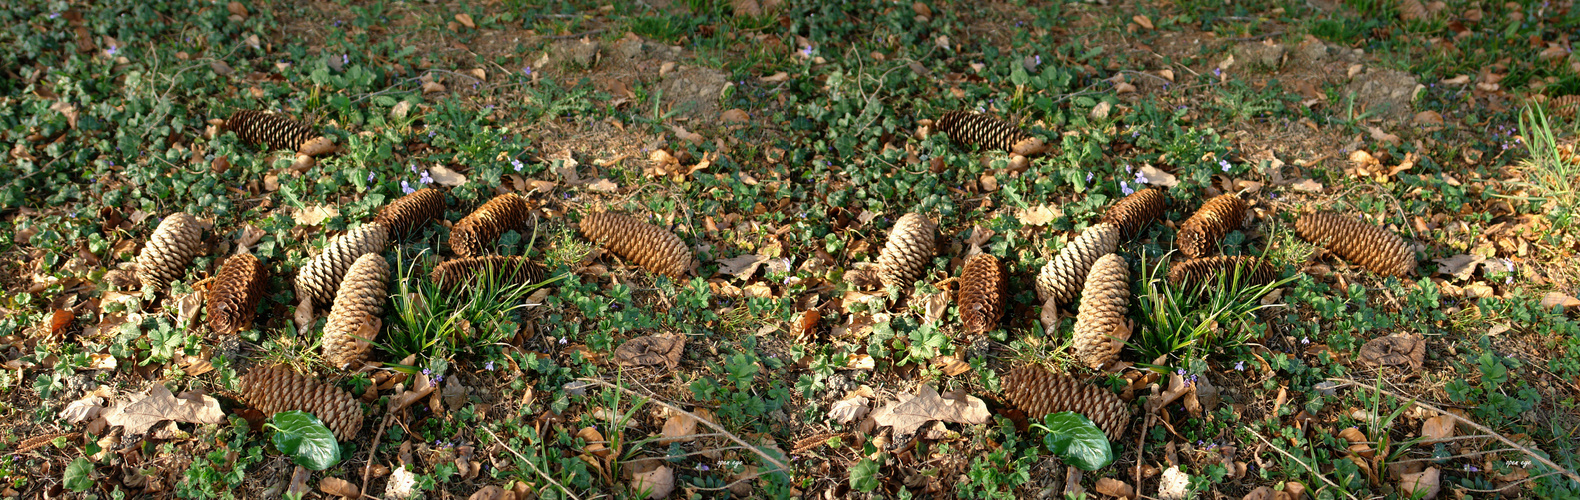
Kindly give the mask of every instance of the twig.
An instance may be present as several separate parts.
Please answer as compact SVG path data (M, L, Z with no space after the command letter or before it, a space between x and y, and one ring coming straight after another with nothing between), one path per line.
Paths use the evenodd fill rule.
M1478 451L1469 453L1438 457L1438 456L1393 461L1390 463L1407 463L1431 461L1434 462L1456 458L1466 458L1478 456L1505 452L1510 451L1519 451L1513 447L1493 450L1483 451Z
M1358 383L1352 380L1340 378L1330 378L1327 380L1348 384L1354 387L1367 389L1403 400L1409 400L1411 403L1430 411L1447 416L1459 422L1473 427L1526 454L1526 455L1573 480L1580 484L1580 474L1561 466L1542 456L1534 449L1521 445L1483 425L1422 402L1417 399L1404 397L1390 391L1375 387Z
M1247 431L1274 450L1287 457L1295 461L1308 471L1323 482L1344 493L1344 495L1352 500L1360 500L1340 486L1328 479L1302 460L1294 456L1271 442L1254 430L1247 429Z
M673 405L667 403L653 396L646 396L626 388L614 385L600 379L584 378L578 378L577 380L591 383L618 390L632 396L648 398L652 402L660 405L670 410L686 415L707 426L723 434L727 438L746 448L750 449L766 461L776 466L780 471L789 472L791 469L777 459L763 452L756 447L749 444L719 425Z
M580 500L577 496L540 469L530 460L510 446L489 429L485 426L479 428L486 432L498 443L517 457L528 464L535 472L558 488L573 500Z
M379 443L381 438L386 432L394 415L393 413L387 413L380 426L379 431L375 434L371 445L368 449L369 453L368 459L364 466L362 473L363 478L359 490L362 494L362 498L370 498L377 499L378 497L371 496L366 493L367 489L367 485L370 475L371 466L374 462L377 452Z

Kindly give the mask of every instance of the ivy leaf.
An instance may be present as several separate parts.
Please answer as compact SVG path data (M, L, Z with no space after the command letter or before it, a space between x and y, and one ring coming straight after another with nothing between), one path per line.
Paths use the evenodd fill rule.
M83 492L93 487L92 472L93 474L93 465L84 457L78 457L72 463L67 466L63 476L63 485L68 489L75 492Z
M276 413L271 419L270 426L276 430L272 440L276 449L292 458L292 462L315 471L324 470L337 464L341 459L340 448L333 434L315 415L298 410Z
M878 475L879 464L873 460L864 458L850 469L850 479L852 488L862 492L871 492L879 486Z
M1087 471L1093 471L1110 465L1116 458L1104 433L1085 416L1072 412L1061 412L1045 416L1045 430L1044 443L1049 451L1066 463Z

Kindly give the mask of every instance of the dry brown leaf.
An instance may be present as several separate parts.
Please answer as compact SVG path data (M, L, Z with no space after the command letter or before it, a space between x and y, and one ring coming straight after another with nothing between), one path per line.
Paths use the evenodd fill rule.
M1456 422L1452 417L1445 415L1440 415L1435 417L1429 418L1422 422L1421 437L1424 438L1424 443L1430 443L1454 437L1455 433Z
M679 125L672 125L671 129L676 135L680 139L688 141L693 145L700 145L707 139L700 134L688 130L684 127Z
M1449 257L1434 259L1434 261L1439 263L1438 273L1455 276L1458 280L1469 280L1477 268L1486 258L1477 255L1467 254L1460 254Z
M71 104L65 101L56 101L48 109L59 112L66 117L70 128L75 129L79 115L77 109Z
M660 466L650 471L634 474L631 483L632 490L640 494L646 490L648 499L660 499L665 498L674 491L675 484L673 470L667 466Z
M932 360L933 366L939 369L947 376L956 376L971 370L971 364L953 356L940 356Z
M870 409L869 404L869 399L862 396L856 396L836 402L831 408L827 415L832 420L842 425L847 425L860 419L866 415Z
M929 385L923 385L918 394L880 409L873 417L876 423L881 426L892 426L896 435L913 435L922 425L935 420L953 423L978 424L987 422L991 416L983 401L975 397L963 394L952 394L953 398L945 398Z
M155 382L146 394L135 396L127 402L119 403L107 410L104 416L109 425L123 427L127 435L144 434L154 425L164 421L207 424L224 422L225 416L217 399L206 395L197 396L201 399L197 401L176 398L163 384Z
M178 324L183 326L183 328L190 328L195 322L199 312L202 308L205 295L203 290L194 290L186 294L181 295L176 298L178 313Z
M359 487L352 483L343 479L333 477L329 477L321 480L319 484L319 490L328 495L349 498L361 498Z
M1385 131L1378 127L1372 126L1368 126L1369 135L1374 140L1384 142L1391 144L1399 144L1402 140L1399 136Z
M1022 224L1033 226L1042 226L1052 221L1062 215L1062 211L1058 208L1052 207L1046 204L1036 206L1017 211L1016 216Z
M731 275L742 280L749 280L761 264L770 260L770 257L753 254L744 254L731 258L715 260L721 264L717 273Z
M586 427L579 430L574 436L583 440L587 445L583 451L604 458L606 458L612 454L612 450L605 446L605 437L594 427Z
M689 442L696 439L693 435L698 425L697 420L684 413L676 412L668 417L663 426L658 444L663 445L678 442Z
M1545 293L1540 303L1541 307L1545 309L1550 309L1554 307L1561 307L1565 309L1580 307L1580 300L1566 294L1557 291Z
M461 24L469 28L476 28L474 21L470 15L466 13L460 13L454 15L454 19Z
M1097 480L1094 490L1098 493L1112 497L1128 499L1135 498L1135 490L1131 485L1123 481L1117 480L1112 478L1104 477Z
M765 83L779 83L788 81L789 77L788 72L780 71L768 76L761 77L760 80Z
M429 169L430 176L436 184L452 187L463 185L467 183L467 177L453 170L441 165L435 165Z
M926 324L934 324L941 320L947 311L947 308L953 303L950 289L943 289L936 293L925 295L921 297L921 301L924 306L924 320Z
M743 110L737 108L733 108L722 113L721 118L724 123L731 124L747 123L749 120L749 115Z
M664 366L672 369L678 366L684 349L685 341L683 337L671 335L650 335L631 339L620 345L614 353L616 362L622 366L630 367L641 366Z
M594 191L607 193L616 191L618 189L618 185L608 179L598 179L588 184L588 188Z
M389 399L389 412L398 412L428 397L435 389L427 375L419 372L415 376L416 378L410 389L405 389L400 391Z
M1436 498L1440 490L1439 476L1441 471L1436 467L1431 467L1421 472L1408 474L1404 474L1399 484L1399 490L1407 496L1424 500Z
M76 424L94 419L100 415L104 409L102 405L104 400L102 397L90 393L83 397L70 403L59 413L59 417L71 424Z
M1419 370L1424 362L1426 344L1423 337L1417 333L1405 333L1401 332L1369 341L1361 347L1359 356L1360 362L1373 367L1407 365L1412 370Z
M1144 15L1134 15L1131 20L1141 27L1147 30L1151 30L1155 29L1153 24L1149 17Z
M1275 495L1274 490L1266 486L1262 486L1253 490L1242 498L1242 500L1275 500Z
M311 206L298 210L293 213L293 217L298 225L307 226L316 226L321 224L323 220L339 215L338 209L332 205L325 205L321 204Z
M1177 185L1178 181L1175 175L1163 171L1149 164L1145 164L1140 167L1140 172L1146 179L1145 184L1167 187L1173 187Z

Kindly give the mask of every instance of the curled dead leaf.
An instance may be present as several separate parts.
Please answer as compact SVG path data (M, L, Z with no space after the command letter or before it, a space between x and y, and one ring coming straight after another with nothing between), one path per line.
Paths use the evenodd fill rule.
M1360 362L1372 367L1408 365L1412 371L1419 370L1424 362L1426 344L1423 337L1418 333L1397 333L1384 337L1380 337L1369 341L1360 348Z
M671 335L650 335L631 339L620 345L615 351L615 361L622 366L632 367L639 366L663 366L673 369L679 365L684 348L685 342L683 337Z

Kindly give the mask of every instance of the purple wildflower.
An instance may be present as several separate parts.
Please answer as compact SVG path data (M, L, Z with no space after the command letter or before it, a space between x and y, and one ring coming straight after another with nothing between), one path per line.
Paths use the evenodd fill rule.
M1244 363L1243 361L1237 361L1234 369L1238 371L1243 371L1245 370Z
M1231 165L1226 159L1220 159L1218 163L1220 166L1223 172L1227 172L1231 169Z
M524 166L522 162L518 159L512 159L511 164L516 172L521 172Z
M367 179L368 182L372 182L376 179L376 175L375 173L370 171L368 174Z
M410 194L417 191L409 185L408 181L402 180L401 183L401 187L404 194Z
M1134 189L1131 188L1128 183L1124 181L1120 181L1121 191L1127 196L1134 193Z
M426 169L421 174L419 181L419 183L424 184L429 184L433 182L433 180Z

